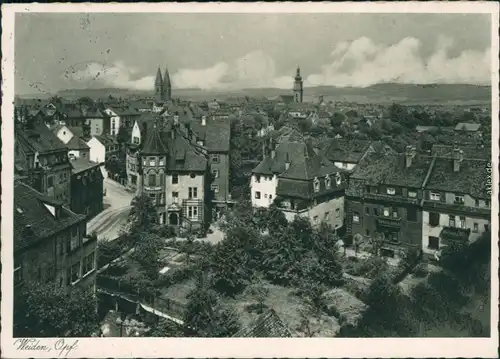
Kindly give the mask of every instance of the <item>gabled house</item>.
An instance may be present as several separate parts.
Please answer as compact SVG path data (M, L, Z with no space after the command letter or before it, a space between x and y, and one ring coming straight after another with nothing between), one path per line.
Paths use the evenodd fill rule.
M25 285L39 283L53 283L55 287L69 288L76 286L89 289L95 291L97 239L87 236L85 216L76 214L68 209L62 201L55 200L37 191L25 184L17 181L14 184L14 226L13 230L14 256L14 294Z
M257 207L269 207L273 202L281 209L290 222L297 215L309 218L314 226L323 222L335 228L342 228L344 221L344 192L346 185L346 176L344 172L323 156L316 154L311 143L305 139L299 132L293 130L286 135L281 136L276 146L272 144L265 151L264 158L252 172L251 183L251 190L252 206Z
M57 125L52 128L53 133L67 146L68 150L68 155L70 159L78 158L80 157L89 159L90 153L90 148L84 140L79 137L74 135L70 129L64 125Z
M86 143L90 148L90 154L89 159L94 162L102 164L107 160L113 156L117 156L119 149L119 145L116 138L110 136L104 135L95 135Z

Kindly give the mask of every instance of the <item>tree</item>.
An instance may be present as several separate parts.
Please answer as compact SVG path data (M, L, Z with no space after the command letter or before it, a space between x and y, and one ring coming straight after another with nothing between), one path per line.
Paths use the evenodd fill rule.
M184 317L185 325L192 331L195 336L206 337L230 337L238 331L240 326L238 318L235 312L220 305L217 294L209 287L203 278L200 278L195 288L187 296L188 301Z
M129 221L132 223L131 228L131 233L137 233L147 231L155 225L158 221L158 216L155 208L151 199L145 194L135 196L131 203L132 207L129 214Z
M267 218L267 226L270 237L274 236L283 231L284 228L288 225L288 221L282 211L273 203L268 209Z
M148 337L183 337L186 329L182 326L170 320L164 319L162 318L153 326L152 330L148 333Z
M156 280L158 278L161 267L159 252L162 249L163 245L161 238L155 234L142 232L138 234L137 244L134 251L130 257L139 264L147 277L152 280Z
M99 331L99 322L97 314L97 299L94 293L77 289L66 290L55 286L53 283L43 284L37 284L26 288L15 296L14 305L14 337L59 337L64 336L89 337Z
M124 124L121 124L118 131L117 136L117 140L120 146L120 148L130 140L130 138L126 128L125 128Z

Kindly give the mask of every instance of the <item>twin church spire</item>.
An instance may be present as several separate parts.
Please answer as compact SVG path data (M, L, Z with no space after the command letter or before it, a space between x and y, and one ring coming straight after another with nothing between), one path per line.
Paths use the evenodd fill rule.
M161 70L159 66L158 68L155 80L155 99L157 103L163 103L171 100L171 83L169 73L167 67L162 78Z

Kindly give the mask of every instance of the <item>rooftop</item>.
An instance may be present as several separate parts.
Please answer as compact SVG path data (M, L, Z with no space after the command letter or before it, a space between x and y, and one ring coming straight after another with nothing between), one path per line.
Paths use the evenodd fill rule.
M327 158L331 161L336 162L341 162L358 163L365 154L370 146L371 142L366 140L358 140L354 139L350 140L342 139L332 139L326 143L320 152Z
M248 327L242 329L232 336L234 337L273 338L286 338L294 336L290 330L283 322L277 314L273 309L269 309L258 317L254 324Z
M63 206L63 202L53 200L21 182L15 182L14 187L14 250L18 251L33 245L44 239L73 225L84 220L86 216L75 214ZM48 208L54 207L57 215L55 217Z
M26 153L43 153L57 151L67 151L67 146L59 140L59 138L48 128L44 124L34 123L32 127L28 129L21 128L20 126L16 126L15 131L15 136L20 145Z
M84 140L77 136L73 136L68 142L66 145L67 146L69 150L85 150L90 148Z
M72 173L75 174L85 171L89 169L98 167L101 165L100 164L89 160L89 159L81 157L71 160L70 162L73 168Z

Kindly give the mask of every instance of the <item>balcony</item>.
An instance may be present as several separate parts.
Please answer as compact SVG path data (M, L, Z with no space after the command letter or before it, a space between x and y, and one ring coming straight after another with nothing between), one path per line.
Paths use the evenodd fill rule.
M466 206L462 204L447 203L425 200L423 203L424 210L427 209L431 209L445 212L450 210L456 213L463 214L477 214L484 217L490 218L491 214L491 210L488 208L482 208Z
M471 228L467 229L454 227L444 227L441 232L440 234L440 238L455 241L463 241L468 242L471 231Z
M401 224L401 218L397 218L386 216L378 216L376 219L378 225L382 227L395 228L400 228Z

